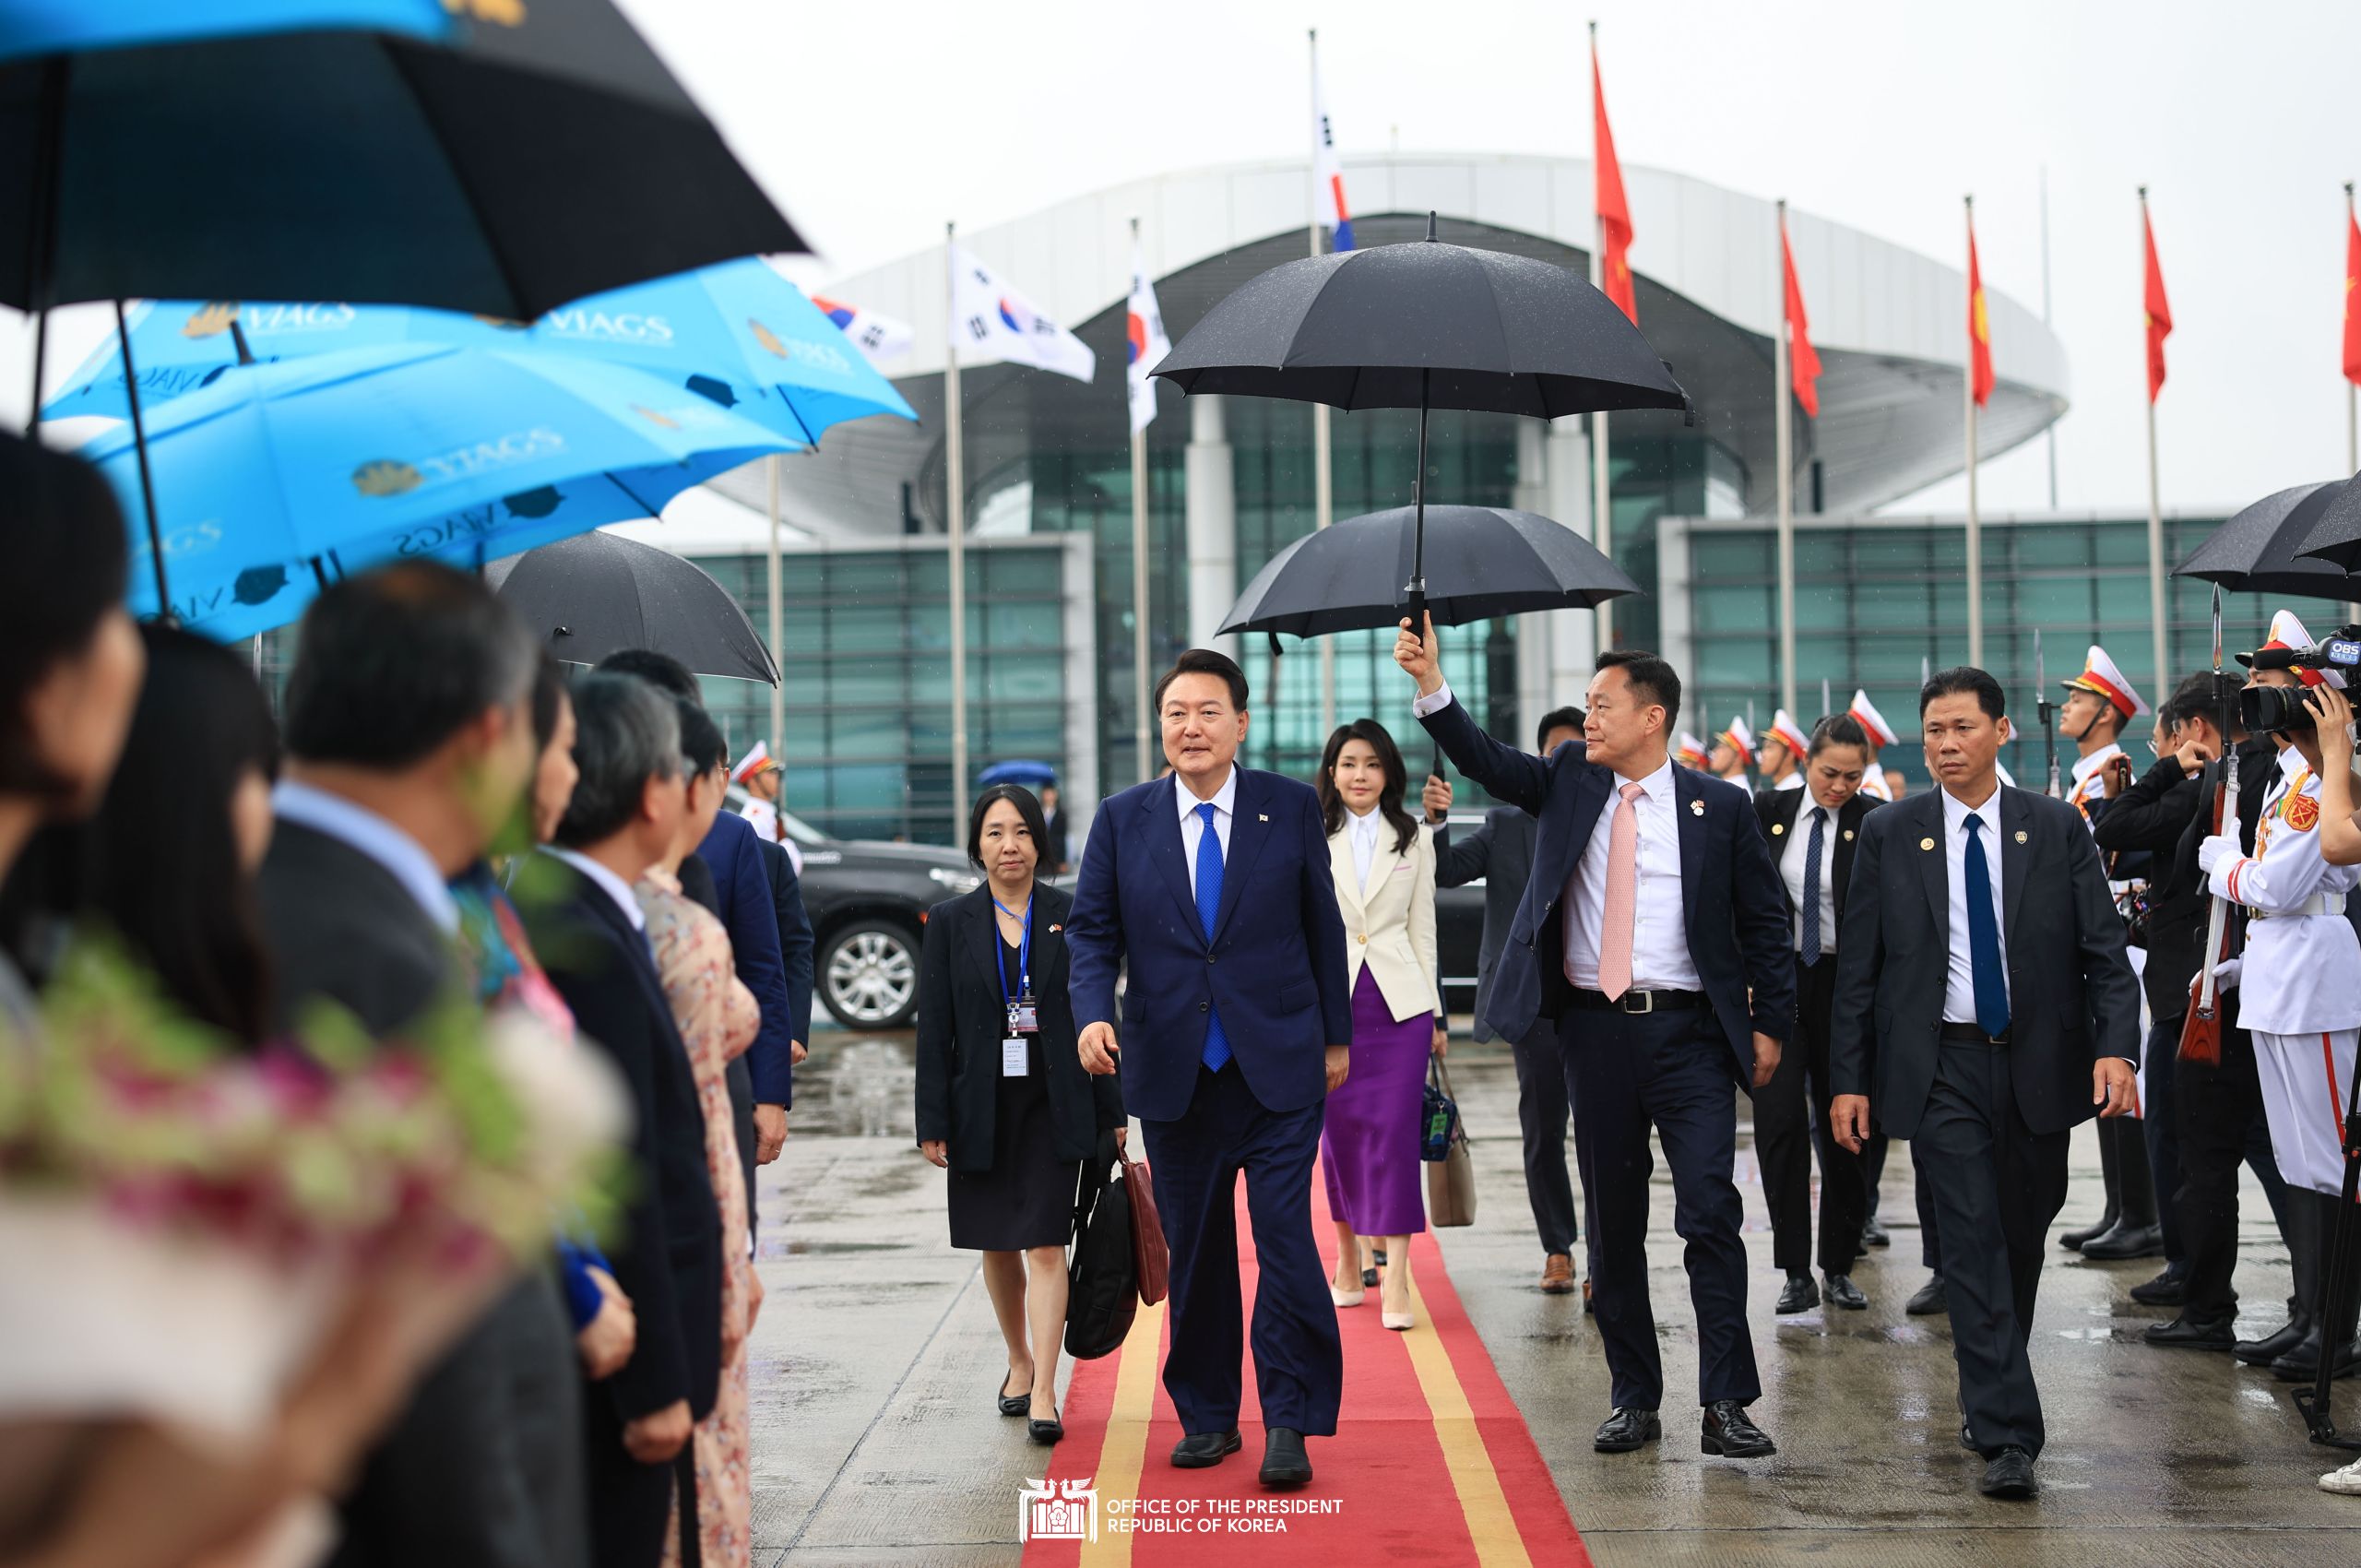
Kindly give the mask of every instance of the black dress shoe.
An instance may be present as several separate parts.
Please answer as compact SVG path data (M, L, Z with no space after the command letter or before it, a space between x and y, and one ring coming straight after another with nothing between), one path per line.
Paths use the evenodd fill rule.
M1364 1289L1376 1288L1380 1283L1378 1271L1374 1266L1364 1268L1361 1272L1361 1278Z
M1046 1420L1028 1418L1028 1436L1031 1442L1043 1445L1055 1445L1063 1436L1062 1421L1054 1413L1052 1418Z
M2163 1251L2163 1238L2160 1225L2131 1227L2119 1224L2108 1231L2084 1243L2081 1250L2084 1257L2104 1261L2119 1261L2159 1256Z
M1971 1430L1968 1424L1964 1420L1959 1430L1959 1443L1962 1449L1971 1452L1977 1452L1977 1446L1973 1439Z
M1880 1248L1890 1246L1891 1241L1890 1234L1878 1218L1873 1215L1865 1219L1859 1245L1863 1248Z
M1619 1408L1597 1430L1594 1439L1595 1451L1604 1453L1622 1453L1635 1451L1662 1436L1657 1411L1634 1408Z
M2233 1353L2239 1361L2247 1364L2265 1367L2304 1341L2309 1333L2309 1321L2308 1317L2295 1316L2280 1329L2260 1339L2237 1341Z
M2184 1265L2173 1265L2152 1279L2130 1289L2129 1295L2133 1301L2143 1305L2177 1307L2185 1303L2187 1270Z
M2226 1318L2210 1321L2177 1317L2170 1321L2148 1324L2142 1335L2143 1342L2152 1346L2223 1352L2231 1351L2237 1343L2233 1321Z
M1242 1445L1240 1432L1234 1428L1223 1432L1187 1435L1171 1450L1170 1462L1176 1467L1188 1468L1207 1467L1217 1465L1228 1455L1239 1452Z
M1028 1416L1030 1402L1029 1391L1012 1396L1004 1392L1008 1374L1004 1372L1003 1378L996 1386L996 1395L999 1411L1003 1417L1020 1418Z
M1931 1276L1926 1285L1911 1297L1904 1307L1907 1315L1946 1315L1949 1310L1947 1289L1943 1277L1939 1273Z
M2034 1496L2037 1490L2034 1473L2034 1460L2024 1449L2008 1446L1990 1458L1986 1473L1979 1485L1979 1491L1988 1498L2023 1499Z
M2304 1341L2269 1364L2274 1378L2284 1382L2305 1383L2316 1381L2318 1373L2320 1344L2317 1336L2308 1334ZM2361 1368L2361 1341L2348 1340L2338 1348L2333 1359L2331 1377L2341 1379L2349 1377Z
M1301 1434L1290 1429L1272 1428L1267 1430L1265 1453L1257 1478L1263 1486L1282 1490L1290 1490L1307 1485L1312 1478L1312 1468L1306 1454Z
M1823 1293L1829 1304L1849 1311L1865 1310L1869 1304L1869 1299L1847 1274L1833 1273L1824 1276Z
M2070 1250L2079 1250L2091 1241L2101 1236L2117 1226L2119 1210L2110 1202L2095 1224L2086 1228L2059 1233L2058 1241L2060 1245Z
M1749 1419L1743 1406L1735 1399L1716 1401L1703 1408L1700 1446L1703 1454L1736 1458L1749 1458L1773 1455L1776 1451L1774 1441Z
M1789 1275L1774 1304L1774 1315L1785 1315L1802 1313L1819 1305L1820 1292L1809 1275Z

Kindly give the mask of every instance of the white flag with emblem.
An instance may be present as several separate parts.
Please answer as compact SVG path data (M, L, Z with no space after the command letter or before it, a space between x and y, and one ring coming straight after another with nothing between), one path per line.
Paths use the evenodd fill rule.
M1145 430L1157 416L1156 387L1149 375L1157 364L1170 352L1171 348L1141 251L1135 242L1133 254L1133 279L1127 312L1127 344L1131 424L1133 431Z
M952 307L948 336L963 364L1005 361L1028 365L1087 382L1095 376L1095 354L1086 344L1036 309L1023 294L999 278L966 248L954 244L949 250Z

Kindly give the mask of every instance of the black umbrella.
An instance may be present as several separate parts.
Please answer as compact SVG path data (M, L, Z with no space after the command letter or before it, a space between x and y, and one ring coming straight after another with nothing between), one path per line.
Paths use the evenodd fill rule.
M1439 243L1431 213L1426 241L1299 259L1257 276L1217 304L1152 372L1191 393L1228 393L1326 403L1342 409L1413 408L1419 410L1418 507L1424 509L1428 410L1437 407L1550 417L1585 411L1654 409L1694 411L1688 397L1631 322L1585 279L1543 261ZM1421 528L1416 520L1403 602L1415 622L1427 601Z
M609 0L530 0L526 6L473 5L474 20L447 46L354 30L241 36L0 63L0 302L35 312L58 303L136 297L323 300L421 304L522 320L584 295L748 254L808 250L684 90Z
M2310 531L2296 549L2299 559L2325 562L2347 573L2361 573L2361 477L2323 486L2326 495Z
M1430 596L1427 605L1436 625L1454 625L1523 612L1594 607L1612 598L1643 591L1635 581L1578 534L1548 518L1532 513L1480 506L1438 505L1426 509L1425 552L1437 582L1449 589ZM1347 630L1393 627L1408 612L1404 584L1411 579L1418 545L1416 507L1400 507L1347 519L1296 540L1273 558L1244 590L1219 629L1221 634L1255 631L1309 636Z
M2304 558L2300 553L2340 486L2330 482L2296 486L2275 493L2240 510L2213 531L2173 573L2214 583L2233 591L2310 596L2331 600L2351 598L2361 585L2327 561Z
M543 546L492 565L487 574L502 598L529 624L561 659L589 665L625 648L648 648L670 655L696 673L779 683L778 670L738 602L708 574L678 555L620 536L594 531Z

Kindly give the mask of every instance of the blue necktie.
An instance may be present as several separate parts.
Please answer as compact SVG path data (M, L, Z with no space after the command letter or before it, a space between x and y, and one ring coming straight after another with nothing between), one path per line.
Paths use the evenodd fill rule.
M1806 965L1816 964L1821 956L1822 940L1821 911L1821 870L1824 841L1825 809L1815 804L1811 814L1811 826L1807 849L1808 858L1803 878L1802 909L1799 912L1802 923L1801 960Z
M1964 823L1968 835L1964 861L1976 1026L1987 1036L1997 1037L2006 1032L2011 1018L2000 950L1999 927L1992 903L1988 863L1980 837L1981 817L1970 814Z
M1209 944L1215 932L1220 902L1224 869L1220 841L1215 825L1216 806L1208 802L1194 808L1203 824L1198 847L1194 892L1204 934ZM1206 1066L1218 1072L1231 1058L1232 1052L1217 1012L1209 1000L1207 1027L1201 1056Z

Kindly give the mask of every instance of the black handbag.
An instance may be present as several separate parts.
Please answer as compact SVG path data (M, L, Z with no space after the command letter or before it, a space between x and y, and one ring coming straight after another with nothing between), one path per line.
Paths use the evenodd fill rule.
M1133 1247L1133 1206L1127 1182L1128 1164L1119 1160L1111 1132L1101 1134L1097 1157L1085 1167L1078 1182L1069 1276L1069 1301L1064 1339L1065 1353L1078 1360L1097 1360L1119 1348L1130 1332L1140 1303L1137 1264ZM1109 1179L1108 1171L1121 1163L1124 1168Z

